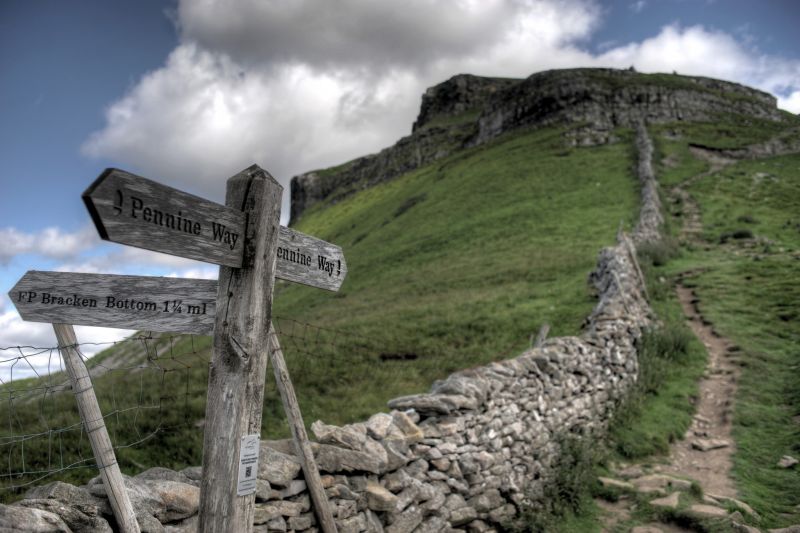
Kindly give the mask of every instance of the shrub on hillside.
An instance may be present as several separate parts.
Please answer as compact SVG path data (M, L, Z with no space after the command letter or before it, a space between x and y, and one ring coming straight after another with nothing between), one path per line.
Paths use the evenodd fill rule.
M662 266L672 259L680 256L680 247L676 240L666 237L656 242L643 243L637 246L637 254L641 263L654 266Z
M521 532L548 532L555 531L568 515L578 516L586 512L587 508L593 497L592 489L597 483L596 478L595 465L599 463L598 448L590 438L570 435L559 440L558 447L561 451L555 465L552 478L544 484L543 493L536 501L522 506L520 515L516 522L506 527L510 531Z

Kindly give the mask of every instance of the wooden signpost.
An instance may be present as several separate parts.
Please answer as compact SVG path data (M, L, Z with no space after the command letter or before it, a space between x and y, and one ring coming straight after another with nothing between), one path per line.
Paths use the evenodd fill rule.
M245 213L240 208L221 205L118 169L108 169L82 194L101 239L225 266L238 267L242 266L245 225ZM334 291L339 289L347 273L347 265L340 247L286 227L280 227L276 250L277 261L275 276L281 279Z
M338 291L347 273L347 266L341 248L335 245L307 235L295 230L281 226L277 250L276 277L281 279L332 291Z
M35 271L28 271L8 293L23 320L39 322L59 323L155 331L190 333L208 335L213 333L218 283L212 280Z
M218 281L29 271L8 294L25 320L214 335L205 425L199 528L202 532L251 531L254 514L255 488L265 375L268 357L272 360L285 409L292 425L296 451L301 460L320 526L327 533L337 530L308 444L293 388L271 322L271 305L275 277L332 291L339 289L347 273L347 265L340 247L279 225L282 188L267 172L255 165L228 179L226 205L221 205L117 169L106 169L82 196L102 239L221 265ZM120 500L112 506L123 531L138 531L126 492L109 484L109 498L121 490ZM108 444L94 452L99 465L109 468L109 482L121 476ZM87 382L88 375L80 357L64 357L70 375ZM62 352L71 356L67 345L75 345L74 334L56 327ZM81 417L96 430L107 435L101 415L93 414ZM72 387L84 393L85 386L76 383Z

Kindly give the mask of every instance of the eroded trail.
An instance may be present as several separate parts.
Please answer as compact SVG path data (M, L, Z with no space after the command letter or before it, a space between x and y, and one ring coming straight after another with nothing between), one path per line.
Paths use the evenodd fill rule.
M664 467L664 472L691 478L699 483L707 494L731 498L736 497L736 490L730 475L735 445L731 437L732 423L732 413L738 378L738 368L734 363L734 354L738 349L716 332L709 321L702 316L697 295L679 281L675 289L688 325L694 334L704 345L708 354L707 368L699 387L695 416L684 440L675 443L671 446L668 466ZM687 187L735 162L712 152L697 148L690 148L694 156L706 160L710 165L709 170L693 176L671 190L671 195L682 202L681 240L697 243L701 241L703 228L699 206L687 191Z
M708 354L707 368L698 385L695 414L684 439L671 444L668 456L650 465L620 465L613 478L600 478L601 483L612 488L635 492L644 497L651 508L669 510L685 509L681 512L694 519L728 519L731 507L749 515L753 510L737 499L736 487L731 477L732 462L735 446L732 436L732 416L739 372L736 362L739 348L718 334L701 312L701 302L691 288L685 286L682 281L693 273L687 272L679 279L675 289L688 326L705 347ZM710 168L689 178L670 190L671 202L680 207L682 224L679 236L683 244L710 245L703 240L703 224L699 205L687 190L689 186L717 172L736 161L710 151L692 148L693 155L709 162ZM630 527L637 521L631 518L636 506L636 499L624 494L617 502L597 501L603 512L603 531L644 533L692 531L691 521L682 523L652 523ZM702 501L688 495L693 482L702 488Z
M698 204L685 188L735 162L736 160L724 157L708 150L693 147L689 149L693 155L708 162L711 166L707 171L694 175L670 190L670 197L673 204L681 205L682 224L680 232L680 239L682 243L695 242L700 242L703 229L701 213Z
M679 284L676 288L678 297L689 326L708 351L708 360L706 372L699 385L696 413L685 439L672 444L668 463L662 472L692 479L698 482L708 495L736 498L736 490L730 475L735 447L731 437L733 404L736 392L738 368L732 360L737 348L716 333L713 328L701 315L698 307L699 301L691 289Z

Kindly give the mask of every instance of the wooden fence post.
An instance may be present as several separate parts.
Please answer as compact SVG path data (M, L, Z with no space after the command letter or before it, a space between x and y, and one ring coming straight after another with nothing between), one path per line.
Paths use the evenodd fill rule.
M637 255L637 252L630 238L623 233L622 237L628 253L640 281L645 298L648 302L650 300L647 287L647 282L640 267Z
M546 323L541 326L539 331L534 340L533 336L531 336L531 348L540 348L544 343L546 339L550 329L550 325Z
M91 445L109 501L120 531L124 533L139 533L140 529L122 477L88 371L77 349L77 339L72 325L54 323L53 328L57 338L59 349L72 385L81 419Z
M294 442L295 452L301 463L307 485L318 521L324 533L337 533L337 528L329 504L328 499L323 487L316 462L307 435L299 406L278 339L273 326L270 324L270 360Z
M205 421L202 477L199 516L199 531L206 533L233 532L249 532L253 528L255 492L240 496L237 489L242 438L249 435L260 437L265 376L268 357L268 331L270 324L278 238L282 187L265 171L255 165L227 180L226 205L244 211L246 218L243 264L241 268L220 267L212 356L209 368L208 398Z

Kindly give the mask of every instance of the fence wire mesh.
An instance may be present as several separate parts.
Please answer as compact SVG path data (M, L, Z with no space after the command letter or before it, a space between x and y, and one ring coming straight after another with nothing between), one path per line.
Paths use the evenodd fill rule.
M75 346L89 370L104 420L121 464L132 466L147 466L148 448L165 444L171 434L182 433L203 418L208 367L209 339L182 335L139 334L120 342L92 344L92 351L102 350L96 357L86 358L81 351L88 343ZM96 466L89 441L79 415L72 387L57 347L40 348L27 346L0 347L0 487L13 494L20 493L27 487L55 474L61 479L80 480L96 474ZM177 458L184 453L178 448ZM140 445L153 441L145 447Z
M76 347L88 367L105 422L123 472L136 472L155 466L178 468L201 464L203 435L209 363L211 359L211 338L176 334L141 333L114 343L81 343ZM464 361L440 355L435 349L423 346L409 347L391 333L364 335L287 318L273 317L273 322L294 385L306 425L318 419L337 425L365 419L384 407L389 398L425 391L434 380L464 367ZM0 500L7 501L20 496L33 484L56 479L80 483L97 474L97 467L59 351L56 347L0 346ZM290 434L271 369L267 370L262 429L263 438L286 438ZM491 359L501 359L519 352L524 343L522 339L504 353L493 353ZM83 356L82 349L97 354L91 357Z

